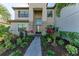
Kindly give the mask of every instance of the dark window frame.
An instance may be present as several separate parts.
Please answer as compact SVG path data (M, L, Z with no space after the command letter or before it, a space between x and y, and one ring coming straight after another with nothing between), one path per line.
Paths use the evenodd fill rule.
M30 12L21 10L19 11L18 12L18 17L21 18L25 18L29 17L29 13Z
M53 17L53 15L52 10L47 10L47 17Z

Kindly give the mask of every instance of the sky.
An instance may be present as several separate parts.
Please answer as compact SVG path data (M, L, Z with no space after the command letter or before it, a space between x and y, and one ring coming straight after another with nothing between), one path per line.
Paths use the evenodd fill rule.
M19 6L17 5L22 6L24 6L26 4L26 0L18 0L20 1L16 0L0 0L0 4L2 4L7 8L11 15L11 19L15 19L14 9L13 11L12 7L15 6ZM52 6L56 3L49 3L48 6Z
M48 1L50 0L0 0L0 2L5 3L22 3L26 2L29 3L27 2L35 3L35 2L39 3L40 1L40 3L47 2L52 2L52 0ZM53 0L53 2L54 2L54 1Z

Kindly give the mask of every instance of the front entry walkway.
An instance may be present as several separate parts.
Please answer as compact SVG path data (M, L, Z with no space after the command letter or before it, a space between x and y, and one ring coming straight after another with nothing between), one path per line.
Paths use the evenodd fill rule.
M24 55L25 56L42 56L41 47L40 36L35 36L34 40L32 42L27 50Z

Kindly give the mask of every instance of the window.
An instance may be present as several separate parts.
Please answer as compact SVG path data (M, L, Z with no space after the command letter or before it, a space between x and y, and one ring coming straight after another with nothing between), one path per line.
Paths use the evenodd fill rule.
M23 17L21 18L25 17L28 17L29 15L28 11L18 11L18 17Z
M52 10L48 10L47 13L47 17L52 17Z
M18 26L18 31L23 30L29 29L28 28L28 23L19 23Z

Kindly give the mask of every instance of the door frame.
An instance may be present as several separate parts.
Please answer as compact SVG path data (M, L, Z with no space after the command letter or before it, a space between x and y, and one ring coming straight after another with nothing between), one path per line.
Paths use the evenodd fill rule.
M36 18L40 18L42 21L42 18L43 14L42 16L43 12L42 8L34 8L33 11L33 24L35 32L39 32L40 28L40 26L36 25L35 26L35 22ZM38 15L37 17L35 16ZM41 24L41 26L42 26L42 25Z

